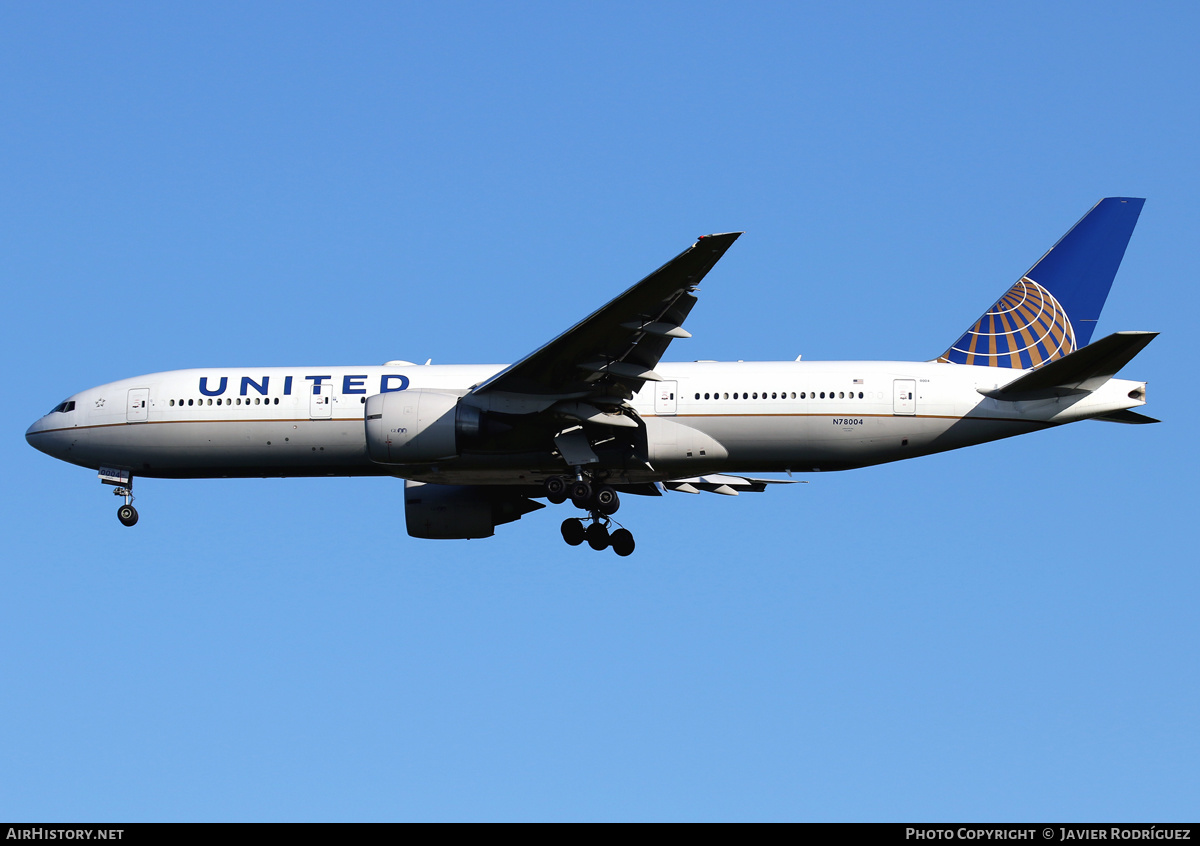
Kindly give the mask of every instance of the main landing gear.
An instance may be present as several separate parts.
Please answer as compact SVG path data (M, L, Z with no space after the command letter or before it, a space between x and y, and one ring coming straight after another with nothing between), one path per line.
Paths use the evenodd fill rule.
M118 520L126 527L131 527L137 523L138 519L138 511L132 506L133 497L131 487L116 487L113 491L114 495L120 496L124 497L125 503L118 508L117 513Z
M623 527L610 532L610 527L614 522L609 518L620 508L620 501L617 491L609 485L594 485L579 473L574 481L568 477L554 476L545 481L546 496L552 504L560 504L570 499L575 506L589 512L588 518L569 518L562 523L561 532L566 543L572 546L578 546L585 542L597 551L611 547L616 554L623 557L631 554L635 547L633 534Z
M563 521L560 532L568 545L579 546L585 541L596 551L611 547L616 554L623 557L631 555L635 548L635 542L631 532L623 527L611 532L608 528L613 522L593 513L589 519L593 521L585 527L583 518L569 518Z

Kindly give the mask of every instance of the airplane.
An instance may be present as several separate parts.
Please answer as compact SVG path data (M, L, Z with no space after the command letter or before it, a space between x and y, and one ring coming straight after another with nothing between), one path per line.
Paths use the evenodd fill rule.
M1101 200L937 358L927 361L661 362L670 343L691 336L682 326L697 301L696 288L741 233L705 235L663 266L557 337L511 365L433 365L391 360L381 366L220 368L178 370L124 379L75 393L29 427L25 437L38 451L92 470L122 498L117 517L125 527L136 524L132 479L327 476L391 476L403 479L407 532L418 539L490 538L496 527L551 504L573 503L584 515L568 517L560 526L565 543L630 555L635 537L613 518L625 495L661 496L665 491L735 495L795 482L793 475L845 470L932 454L1088 419L1133 424L1159 422L1132 410L1146 403L1146 383L1113 378L1158 333L1120 332L1089 342L1145 200L1112 196ZM754 473L786 473L788 479L756 477Z

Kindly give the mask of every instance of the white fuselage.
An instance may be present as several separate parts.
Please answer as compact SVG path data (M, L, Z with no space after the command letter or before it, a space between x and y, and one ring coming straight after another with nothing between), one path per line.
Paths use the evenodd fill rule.
M1114 379L1088 395L1017 403L989 399L981 394L1020 376L1023 371L930 362L795 362L664 362L656 369L664 381L648 383L631 402L645 425L648 459L608 468L615 482L660 481L709 472L811 472L861 467L980 443L1144 405L1144 383ZM366 398L383 391L426 390L462 395L502 369L501 365L392 365L359 367L246 368L177 370L121 380L72 395L73 410L48 413L27 430L27 440L41 451L83 467L122 467L139 476L182 478L268 476L391 475L431 482L502 484L530 483L564 470L563 460L551 452L513 454L479 453L421 466L376 464L368 457L364 425Z

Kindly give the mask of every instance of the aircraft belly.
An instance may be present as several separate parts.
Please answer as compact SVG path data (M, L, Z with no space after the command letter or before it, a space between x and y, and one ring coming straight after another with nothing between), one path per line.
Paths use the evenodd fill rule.
M111 465L130 468L137 476L202 472L214 476L226 475L225 471L246 468L278 468L298 471L287 475L306 475L323 467L351 468L361 465L367 473L376 473L367 457L362 423L358 420L293 421L259 421L153 422L99 427L79 432L75 462L87 466Z
M1012 436L1045 425L1037 422L1021 420L964 419L953 415L814 414L810 415L717 416L692 418L684 421L719 441L729 451L725 469L757 472L847 469L878 464Z
M687 421L720 442L729 451L728 466L783 470L829 462L858 465L890 460L889 455L899 450L902 440L920 437L929 427L928 422L919 418L872 415L814 415L775 415L695 418L695 422Z

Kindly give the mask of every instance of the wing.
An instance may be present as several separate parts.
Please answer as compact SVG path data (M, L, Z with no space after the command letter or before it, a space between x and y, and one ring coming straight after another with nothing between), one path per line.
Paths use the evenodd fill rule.
M479 404L491 405L487 400L519 396L548 403L574 399L611 406L629 399L647 381L660 380L654 370L672 339L691 336L681 327L697 298L691 293L741 233L727 233L702 236L692 246L561 335L473 389L469 395Z

